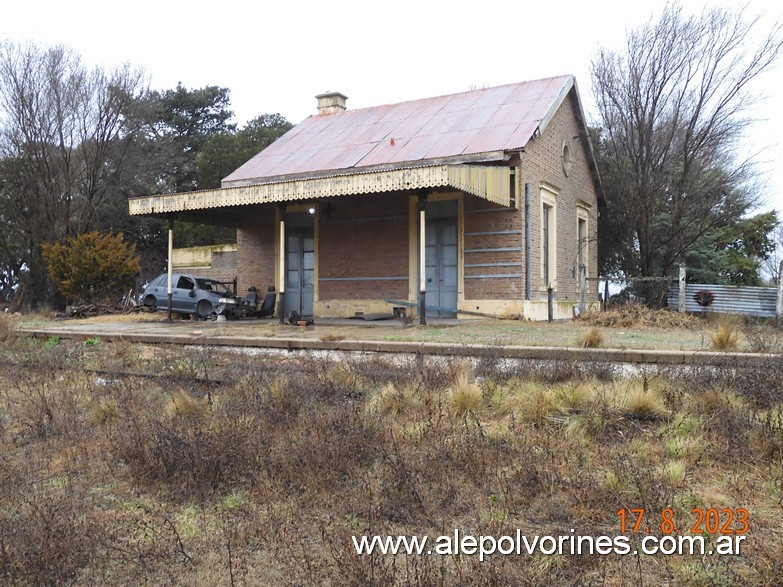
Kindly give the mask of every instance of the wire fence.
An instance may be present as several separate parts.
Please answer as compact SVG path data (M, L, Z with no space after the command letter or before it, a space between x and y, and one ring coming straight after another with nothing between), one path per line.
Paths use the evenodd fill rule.
M609 277L602 277L598 279L599 285L599 295L603 310L629 305L644 305L651 308L667 308L667 296L671 285L678 282L679 276L670 276L668 277L625 277L621 278Z

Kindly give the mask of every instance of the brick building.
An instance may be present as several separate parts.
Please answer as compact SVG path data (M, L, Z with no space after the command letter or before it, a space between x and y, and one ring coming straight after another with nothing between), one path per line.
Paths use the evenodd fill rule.
M400 304L428 317L475 313L547 319L550 287L555 318L571 318L583 282L587 304L597 301L597 216L601 190L574 77L562 76L371 108L350 110L342 93L318 95L318 114L308 118L224 179L220 189L131 199L129 212L229 225L237 228L236 271L241 292L253 285L261 289L274 284L283 296L285 313L295 310L304 315L347 317L362 313L387 313Z

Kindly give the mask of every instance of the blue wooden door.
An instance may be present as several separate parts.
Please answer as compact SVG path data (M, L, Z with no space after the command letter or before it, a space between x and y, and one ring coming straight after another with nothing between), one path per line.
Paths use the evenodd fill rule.
M425 235L427 306L437 308L427 311L428 315L436 317L455 317L458 301L458 245L457 202L452 200L428 202L426 216L426 228Z

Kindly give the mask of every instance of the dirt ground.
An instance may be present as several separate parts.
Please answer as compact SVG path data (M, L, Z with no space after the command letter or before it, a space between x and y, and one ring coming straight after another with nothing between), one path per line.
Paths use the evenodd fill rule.
M78 320L22 319L18 324L23 328L55 327L72 331L137 332L164 334L196 333L205 335L259 337L302 338L326 340L359 340L498 345L571 347L580 346L586 334L593 330L599 332L600 348L693 351L714 349L712 338L722 321L691 317L686 320L653 321L640 319L615 320L606 325L605 315L599 320L577 320L553 323L483 318L430 320L427 325L407 324L395 319L372 321L353 319L316 319L315 324L304 328L278 323L277 319L255 319L220 322L177 319L170 323L163 313L153 314L113 315ZM736 319L727 323L736 335L736 347L729 350L755 352L778 352L783 346L783 334L766 324L747 325Z

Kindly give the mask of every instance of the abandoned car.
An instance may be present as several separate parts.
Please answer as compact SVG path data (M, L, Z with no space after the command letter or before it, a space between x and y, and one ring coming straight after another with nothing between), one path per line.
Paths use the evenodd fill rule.
M172 276L172 312L206 318L222 314L228 317L240 317L248 313L245 300L237 296L228 284L217 280L175 273ZM159 275L146 286L141 296L141 300L145 307L162 311L166 311L168 307L168 286L167 273Z

